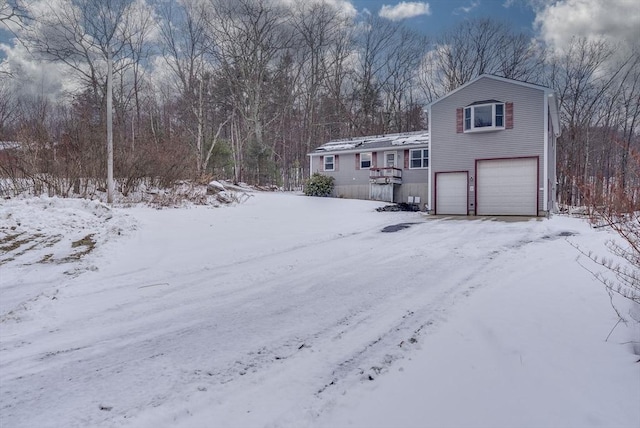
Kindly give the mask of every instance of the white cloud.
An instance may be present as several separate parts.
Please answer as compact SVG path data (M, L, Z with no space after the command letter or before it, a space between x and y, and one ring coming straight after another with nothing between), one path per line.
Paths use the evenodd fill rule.
M421 15L430 15L431 13L429 4L425 2L401 2L393 6L383 5L379 13L380 17L396 21Z
M567 46L573 37L585 37L590 40L605 39L622 47L629 47L640 40L640 7L637 0L561 0L557 1L547 1L538 6L535 23L541 37L549 46L562 50Z
M0 45L0 49L6 56L0 66L3 71L10 73L8 84L14 86L18 93L25 95L40 95L55 100L66 94L78 91L78 82L63 64L59 64L39 61L32 56L21 43L17 43L12 46L4 44Z
M289 7L293 7L294 6L299 7L300 5L304 6L311 5L315 3L323 3L334 8L342 13L345 17L352 17L356 15L357 11L351 0L277 0L279 3Z
M478 7L480 5L480 1L478 0L474 0L476 1L471 1L471 3L467 6L461 6L455 9L453 13L457 15L458 14L462 13L467 14Z

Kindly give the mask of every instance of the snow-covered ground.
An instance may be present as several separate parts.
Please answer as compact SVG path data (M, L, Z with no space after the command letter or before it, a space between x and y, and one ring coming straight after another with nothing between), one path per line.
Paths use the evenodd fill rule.
M432 219L420 213L375 212L376 202L315 198L279 193L256 193L243 204L223 208L201 207L158 210L143 207L110 209L96 202L45 198L4 200L0 206L0 427L342 427L640 427L640 367L628 341L640 341L639 332L620 324L605 342L616 320L603 287L575 261L579 252L569 243L607 255L603 244L612 235L591 229L581 220L557 216L549 220L508 221ZM386 226L405 223L407 227L395 232L382 232Z

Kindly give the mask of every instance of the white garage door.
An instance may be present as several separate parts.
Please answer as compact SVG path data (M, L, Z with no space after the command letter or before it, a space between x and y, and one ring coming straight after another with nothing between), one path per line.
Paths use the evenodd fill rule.
M437 173L435 178L436 180L436 204L435 208L436 214L449 215L467 215L468 193L467 188L468 172L448 172L446 173Z
M538 193L537 172L538 165L537 158L491 160L477 161L477 215L537 215L537 197Z

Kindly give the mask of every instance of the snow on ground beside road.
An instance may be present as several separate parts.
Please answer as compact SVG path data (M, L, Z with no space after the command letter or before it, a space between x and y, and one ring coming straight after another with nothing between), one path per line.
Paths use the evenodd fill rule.
M96 269L85 256L102 247L108 241L119 235L128 233L135 228L134 220L120 212L113 211L99 201L42 197L36 198L3 200L0 205L0 268L2 268L2 294L0 300L0 317L20 316L20 312L37 299L53 299L57 291L57 286L62 278L75 276L87 270Z
M393 374L368 385L338 401L334 412L323 415L315 426L330 427L493 427L640 427L640 370L637 356L631 353L632 347L616 345L630 340L630 331L623 328L615 331L608 343L604 341L616 321L608 311L606 292L594 285L588 275L575 266L575 249L552 234L542 240L526 245L504 261L506 265L481 275L475 280L487 285L473 297L452 309L448 322L432 335L425 337L419 351L393 369ZM594 234L573 219L555 218L551 223L582 234ZM568 240L599 246L599 239L576 237ZM636 341L640 339L636 326Z
M516 222L434 219L417 212L375 212L376 202L303 197L291 194L257 192L242 205L221 208L201 207L161 210L146 208L112 209L95 202L49 198L1 201L0 219L0 426L20 427L148 426L305 427L373 426L388 427L640 426L640 365L627 344L633 333L620 324L608 342L604 342L616 320L604 289L575 260L578 252L567 241L606 254L603 244L612 235L591 229L581 220L560 217ZM384 227L401 223L410 226L393 233L380 232Z

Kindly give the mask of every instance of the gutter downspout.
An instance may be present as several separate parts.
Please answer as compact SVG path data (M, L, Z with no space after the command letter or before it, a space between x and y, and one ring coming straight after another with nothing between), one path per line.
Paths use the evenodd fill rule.
M432 140L433 134L432 130L431 111L431 105L429 105L428 110L428 124L429 140L428 145L429 161L428 184L427 182L428 189L428 193L426 210L428 213L432 213L433 206L432 199L432 187L433 179L432 181L433 171L433 159Z
M543 172L543 211L549 213L548 204L548 195L549 191L548 180L549 154L549 106L549 98L553 96L553 93L546 91L544 93L544 100L543 104L544 112L543 120L544 134Z

